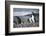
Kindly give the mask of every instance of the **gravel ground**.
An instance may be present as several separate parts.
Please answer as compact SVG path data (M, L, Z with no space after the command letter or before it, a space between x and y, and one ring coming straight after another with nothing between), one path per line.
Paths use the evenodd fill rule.
M35 23L23 24L14 24L14 26L13 24L14 28L26 27L39 27L39 23L37 23L39 22Z

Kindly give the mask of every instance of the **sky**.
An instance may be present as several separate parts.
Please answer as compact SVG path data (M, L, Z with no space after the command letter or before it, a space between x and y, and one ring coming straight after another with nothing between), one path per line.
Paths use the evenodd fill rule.
M13 11L13 16L23 16L28 14L32 14L32 12L37 13L39 13L39 9L32 9L20 8L14 8Z

